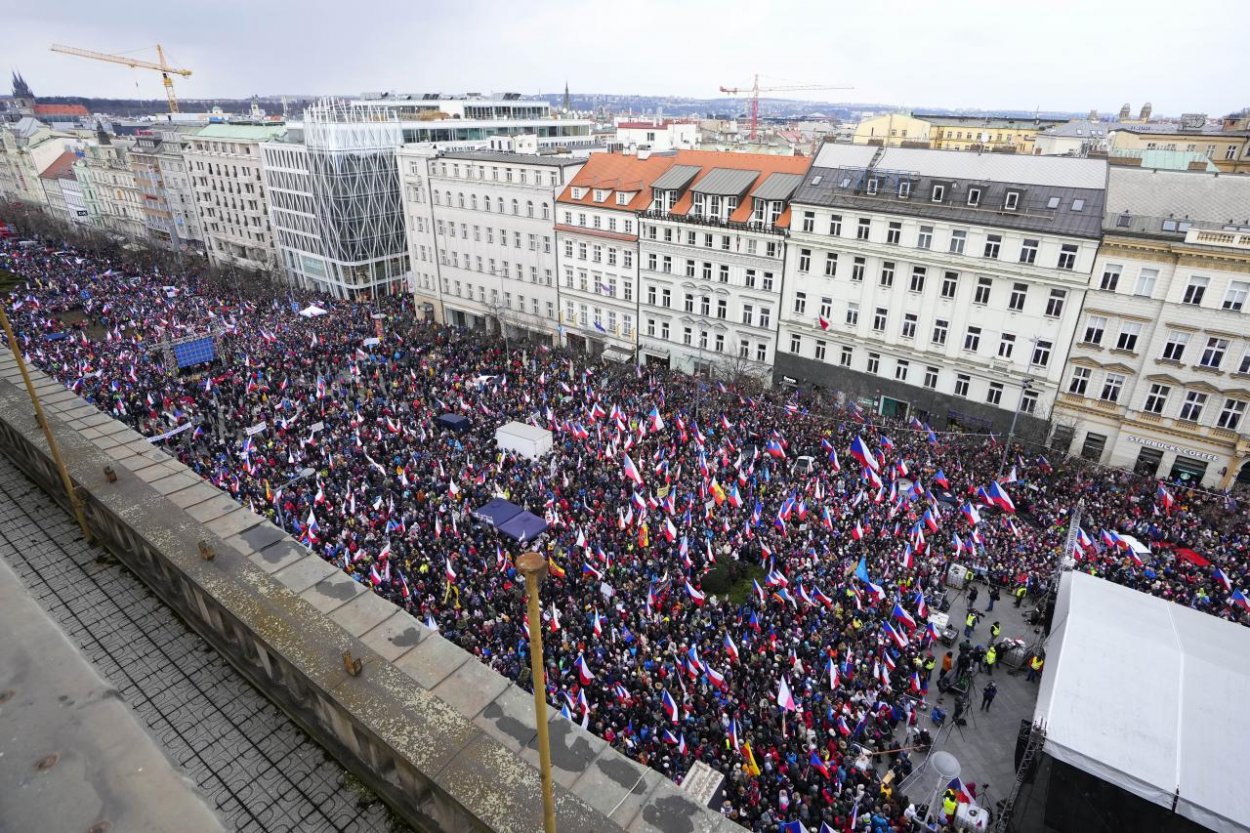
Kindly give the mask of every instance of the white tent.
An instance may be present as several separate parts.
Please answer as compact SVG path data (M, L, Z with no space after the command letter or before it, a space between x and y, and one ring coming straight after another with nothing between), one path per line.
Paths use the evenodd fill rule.
M553 444L552 431L528 424L512 421L497 428L495 438L501 450L510 450L515 451L531 460L537 459L551 450Z
M321 316L327 314L326 310L319 307L314 304L310 304L307 308L299 311L299 315L307 318L311 318Z
M1221 833L1250 832L1250 792L1243 787L1242 773L1250 731L1250 665L1250 629L1080 572L1063 574L1035 718L1045 722L1047 754L1151 802L1171 809L1200 825Z

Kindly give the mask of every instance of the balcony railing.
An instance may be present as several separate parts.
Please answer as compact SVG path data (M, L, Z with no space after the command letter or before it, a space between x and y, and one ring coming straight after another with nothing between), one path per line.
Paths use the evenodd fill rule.
M719 219L700 215L679 215L657 210L649 209L641 215L647 219L685 223L691 225L738 231L757 232L783 236L787 235L787 230L771 224L753 221L749 222L723 221Z

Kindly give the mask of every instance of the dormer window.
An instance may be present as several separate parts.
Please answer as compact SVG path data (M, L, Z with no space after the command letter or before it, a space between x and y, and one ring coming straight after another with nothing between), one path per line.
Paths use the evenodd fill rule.
M588 189L581 187L572 187L571 192L572 198L579 200L585 197Z
M935 203L939 203L943 201L945 193L945 185L936 184L932 186L931 201Z
M911 188L911 184L909 180L904 180L899 183L898 197L906 199L910 196Z
M875 178L871 178L867 180L866 193L870 195L876 195L878 191L878 180Z
M981 189L976 187L971 187L968 189L967 206L975 207L979 205L981 198Z
M593 195L593 201L600 203L606 201L609 191L604 189L595 189Z
M1020 192L1016 191L1007 191L1005 196L1004 205L1004 209L1010 211L1018 210L1020 198Z
M621 206L627 205L630 201L630 196L623 192L618 192L616 196L616 205Z

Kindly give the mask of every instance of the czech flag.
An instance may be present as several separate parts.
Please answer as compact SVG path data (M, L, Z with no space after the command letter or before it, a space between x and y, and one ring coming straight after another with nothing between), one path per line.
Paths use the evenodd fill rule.
M826 671L829 678L830 690L836 690L839 682L838 666L833 661L831 656L827 661Z
M585 686L594 680L594 675L590 670L583 656L580 652L574 664L577 672L581 685Z
M950 483L943 470L939 470L934 476L933 481L947 491L950 489Z
M776 438L768 440L765 447L765 452L777 459L781 459L785 457L785 450Z
M961 507L960 511L969 524L974 526L979 523L981 519L977 508L969 502L965 502Z
M906 625L909 630L913 630L917 627L917 623L913 616L897 603L895 603L891 616Z
M705 663L703 668L708 678L710 684L719 690L725 690L727 683L724 675Z
M649 415L650 428L652 432L657 432L663 430L664 426L663 420L656 406L653 407Z
M820 757L816 751L812 751L809 761L809 765L827 778L831 777L830 771L828 766Z
M639 486L643 486L643 480L639 470L629 455L625 453L623 463L623 471L626 478L634 482Z
M783 676L779 682L777 694L777 705L782 709L793 712L797 710L797 706L788 682Z
M956 799L960 803L971 803L972 799L971 794L963 783L959 778L955 778L948 784L947 789L952 790L955 794Z
M889 639L900 649L909 646L909 641L906 636L894 628L889 622L885 622L882 627Z
M1234 590L1231 597L1232 603L1243 610L1250 612L1250 600L1241 590Z
M830 323L829 319L828 319L822 315L818 315L818 324L822 330L828 330Z
M596 609L593 619L592 627L595 636L602 636L602 624L600 615Z
M1016 508L1011 498L1004 488L996 481L990 483L986 491L988 499L991 503L1006 512L1014 513Z
M691 584L687 581L685 588L688 595L696 606L702 606L706 600L706 594L698 590Z
M865 528L857 521L854 528L852 529L851 534L852 539L857 541L863 539L866 533Z
M666 690L662 690L661 704L664 711L674 725L678 722L678 706L671 696Z
M939 528L939 517L934 509L931 508L926 510L922 518L922 520L930 532L937 532Z
M1160 483L1157 492L1157 498L1162 505L1165 511L1169 511L1173 508L1175 501L1174 496Z
M728 493L727 498L728 503L735 508L740 508L743 504L743 502L736 481L731 487Z
M1231 580L1229 578L1220 568L1216 567L1214 570L1214 578L1224 587L1226 592L1231 592L1233 588Z
M879 464L872 452L863 441L861 437L857 435L850 448L850 454L866 468L875 473L879 472Z
M917 615L923 619L927 619L929 615L929 611L922 592L918 590L915 600Z
M724 647L726 655L734 662L739 661L739 650L729 634L727 632L724 637Z

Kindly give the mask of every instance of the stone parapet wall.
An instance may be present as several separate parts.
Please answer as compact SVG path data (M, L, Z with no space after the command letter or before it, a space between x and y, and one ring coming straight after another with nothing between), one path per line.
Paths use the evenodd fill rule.
M134 431L97 410L51 378L31 370L94 534L99 540L267 696L419 831L542 831L542 813L531 695L305 548L267 520L242 507ZM550 726L558 829L563 833L609 833L616 830L703 833L742 831L741 827L697 804L661 775L635 762L551 710ZM60 481L11 354L0 355L0 449L52 496L65 502ZM341 659L345 650L364 661L361 675L349 676ZM212 561L201 557L201 543L212 549ZM113 468L117 481L108 483L105 466Z

